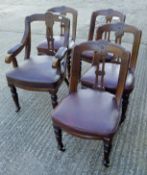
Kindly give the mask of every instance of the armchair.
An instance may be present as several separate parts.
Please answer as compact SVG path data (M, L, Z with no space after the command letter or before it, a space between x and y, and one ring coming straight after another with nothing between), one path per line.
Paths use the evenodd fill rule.
M48 12L44 14L34 14L29 16L25 18L25 29L23 37L20 43L8 51L8 55L5 60L6 63L12 63L14 69L10 71L6 74L7 81L11 91L14 102L16 106L16 112L20 111L20 106L17 92L16 87L21 88L26 90L37 91L45 91L50 93L53 107L57 106L57 92L64 79L67 84L69 84L65 76L65 57L67 53L68 47L70 24L69 19L63 16L51 13L52 12ZM65 28L65 32L63 36L63 47L60 47L57 53L53 56L44 55L40 56L30 56L31 50L31 24L36 21L44 22L46 26L46 32L49 52L52 53L53 49L52 50L53 40L53 27L55 22L59 22L64 24ZM18 66L17 55L25 48L24 64Z

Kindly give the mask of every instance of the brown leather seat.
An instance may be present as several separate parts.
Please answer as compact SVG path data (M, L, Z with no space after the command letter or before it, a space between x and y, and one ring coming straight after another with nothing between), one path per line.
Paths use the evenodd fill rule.
M37 87L42 88L52 88L58 86L61 81L61 76L58 74L57 69L52 68L52 63L53 65L52 58L54 58L55 57L47 56L37 56L33 57L29 58L31 59L25 60L25 63L17 68L7 73L6 76L9 83L10 85L11 83L11 82L15 81L15 85L19 87L20 86L27 84L28 89L29 88L33 88L35 85L36 89Z
M119 110L120 110L116 104L115 99L114 101L115 96L114 95L107 92L102 92L94 91L90 89L83 89L85 90L80 90L76 93L66 97L60 105L56 107L56 109L53 114L53 121L59 124L63 128L65 127L67 131L68 129L73 132L79 132L86 135L97 136L107 136L112 134L115 133L118 127L120 119L120 115ZM67 109L68 106L68 111Z
M69 95L56 107L52 115L53 126L59 150L64 151L64 146L62 142L62 129L72 135L87 139L98 139L104 141L104 165L107 167L109 164L109 157L112 145L112 140L114 135L118 129L121 121L121 116L122 96L128 69L129 61L130 54L121 47L103 40L97 41L91 41L82 43L76 46L73 51L72 66L71 72L70 91ZM111 53L121 58L121 62L119 72L117 87L115 95L105 91L103 81L105 69L99 70L99 64L95 65L97 68L95 78L95 89L78 89L78 85L81 53L86 50L92 50L95 52L94 57L95 63L103 61L101 64L105 65L105 56L107 53ZM102 68L106 68L104 65Z
M35 14L25 17L25 30L21 42L8 51L8 55L5 60L6 63L12 63L14 69L6 74L7 81L11 91L13 100L16 106L16 112L20 111L20 106L17 92L16 87L21 88L26 90L39 91L47 92L51 95L52 105L54 108L57 104L57 92L64 79L68 86L68 81L65 75L66 71L65 64L66 66L66 61L65 57L67 53L68 47L69 36L70 28L69 30L70 23L69 19L63 16L51 13L52 12L47 12L43 14ZM33 21L38 21L46 23L46 34L48 43L50 49L48 50L53 56L46 56L48 55L40 56L33 56L35 57L30 56L31 50L31 26ZM55 23L60 23L64 24L65 29L63 37L63 47L59 48L55 55L54 54L54 48L52 48L53 44L53 27ZM25 48L25 54L24 56L25 62L19 65L17 61L17 55Z
M120 65L119 64L109 63L105 63L105 70L104 83L105 89L113 93L115 93L115 92L117 88L117 86L119 74ZM96 67L92 66L94 67L92 67L85 73L81 79L81 81L82 85L88 87L93 88L93 86L95 83L95 73ZM134 76L133 71L132 73L129 69L128 73L124 90L126 92L124 93L129 93L133 90L134 86L135 77Z

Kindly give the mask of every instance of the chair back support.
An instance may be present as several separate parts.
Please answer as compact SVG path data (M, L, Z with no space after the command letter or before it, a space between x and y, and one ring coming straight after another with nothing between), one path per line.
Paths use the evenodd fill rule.
M97 22L97 18L100 17L102 18L103 16L105 19L105 21L103 21L103 24L112 23L116 21L119 22L125 22L125 20L126 16L120 12L112 9L104 9L102 10L98 10L93 12L91 16L90 26L89 31L88 40L93 40L94 38L95 29L97 29L100 25L101 27L100 21ZM117 18L116 19L116 20L113 19Z
M52 12L47 12L44 14L34 14L26 17L25 20L25 29L23 37L21 43L25 43L25 59L29 58L30 57L31 47L31 23L37 21L44 21L46 25L46 34L48 45L49 52L53 55L56 53L54 53L54 49L53 28L54 24L57 22L63 23L65 27L64 38L64 47L68 47L69 37L70 26L70 22L69 19L61 15L50 13Z
M124 88L125 83L128 69L130 55L131 54L122 47L118 45L110 43L110 42L104 40L100 40L98 41L92 41L84 42L76 46L75 47L73 52L72 61L71 77L70 82L70 93L73 93L77 91L77 87L79 78L80 64L80 60L82 52L88 50L93 50L95 53L93 61L93 65L94 64L98 67L96 73L96 82L94 86L97 87L98 80L98 76L101 76L100 84L99 89L102 90L104 89L103 78L104 80L105 70L105 65L104 67L106 55L109 53L111 53L115 55L121 59L119 76L118 81L118 83L116 91L116 100L117 104L120 104L121 99ZM96 65L102 61L103 59L103 63L100 69L99 70L99 65Z
M54 7L50 9L49 8L47 12L53 12L53 13L62 15L67 16L69 14L73 15L72 16L72 25L71 23L72 27L72 31L71 38L74 42L76 38L77 19L78 14L77 10L74 9L70 7L66 6L56 6L58 7ZM64 33L65 27L64 23L61 23L61 30L60 35L62 36Z
M129 66L132 70L135 70L138 54L141 38L142 33L139 29L134 26L123 23L117 23L113 24L106 24L102 26L101 26L97 29L96 36L96 40L103 39L105 39L105 34L109 34L106 36L108 36L107 40L112 41L113 39L115 43L120 44L121 44L122 38L126 34L132 35L133 37L132 47L131 52L131 57L130 61ZM114 34L115 32L115 35L111 35Z

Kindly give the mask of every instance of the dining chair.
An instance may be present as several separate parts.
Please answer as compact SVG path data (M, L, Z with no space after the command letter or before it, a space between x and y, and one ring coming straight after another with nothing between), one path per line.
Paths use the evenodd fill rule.
M8 51L8 55L5 60L6 63L12 63L14 69L6 73L7 81L11 91L14 102L16 106L16 112L20 111L20 106L17 92L16 87L27 90L36 91L42 91L49 92L51 96L52 104L54 108L57 104L57 93L60 86L63 81L68 82L65 77L65 56L67 52L69 37L70 21L66 17L48 12L44 14L35 14L25 17L25 28L23 36L21 42ZM54 23L63 23L65 26L65 31L63 36L64 40L63 47L60 47L55 56L42 55L40 56L30 56L31 50L31 38L32 34L31 30L32 24L35 22L45 23L46 29L46 34L48 45L48 50L52 53L53 39L53 29ZM19 65L16 57L21 53L23 54L23 49L25 50L24 61L23 63Z
M72 135L83 138L88 139L94 139L103 140L104 144L104 158L103 162L106 167L109 166L109 157L112 145L112 140L119 127L119 125L121 118L121 100L123 92L127 74L130 54L124 49L120 45L113 44L103 40L97 41L90 41L84 42L74 47L73 53L71 70L70 89L69 95L61 101L61 102L54 110L52 114L52 120L55 134L59 150L64 151L65 149L62 140L62 130L63 130ZM80 66L80 61L81 53L86 50L92 50L95 52L93 60L93 64L96 68L95 77L95 84L93 85L94 89L78 89L79 74ZM104 77L105 75L105 58L108 53L112 53L119 57L121 61L120 66L118 80L117 88L115 94L105 91Z
M104 9L100 10L97 10L92 13L91 16L89 31L88 36L88 40L95 40L96 38L96 33L97 27L98 29L101 25L105 24L121 22L125 22L126 17L123 13L116 10L110 9ZM93 52L91 51L84 51L86 52L82 53L82 60L87 62L90 63L92 62L93 56ZM111 57L109 54L107 60L108 62L111 58ZM107 38L107 34L105 32L105 39Z
M103 39L105 39L105 34L107 34L107 38L106 40L122 45L128 49L130 48L131 56L129 63L129 68L126 82L123 95L122 122L124 121L126 117L126 113L129 101L129 97L134 88L135 74L136 63L137 61L140 43L141 37L142 32L137 27L130 25L122 23L117 23L115 24L106 24L102 26L97 29L96 40ZM117 81L119 73L120 64L120 60L115 55L109 54L107 55L112 57L111 58L111 62L107 62L106 65L106 75L104 78L104 82L106 90L112 93L115 93L117 88ZM93 65L81 78L81 82L82 86L87 87L93 88L93 85L95 81L95 68ZM126 42L128 38L129 46L125 44L127 43L122 42L123 37L125 39L124 41Z
M77 24L77 20L78 12L73 8L66 6L56 6L58 7L54 7L46 11L51 12L57 14L63 15L70 18L71 20L70 24L71 32L69 40L69 42L67 54L67 61L68 77L70 77L70 65L71 51L75 43L76 35ZM60 29L60 33L55 35L53 39L54 39L53 44L54 48L54 52L55 54L62 45L63 47L64 35L65 29L65 25L62 23L61 22ZM39 44L37 47L38 53L40 55L44 54L49 55L50 55L50 52L48 50L48 44L46 39L40 43Z

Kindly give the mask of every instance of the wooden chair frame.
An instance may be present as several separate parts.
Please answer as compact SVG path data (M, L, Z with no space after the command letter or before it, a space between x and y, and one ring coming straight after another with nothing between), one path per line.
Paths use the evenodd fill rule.
M120 112L121 110L121 99L123 92L124 87L128 69L129 60L130 54L121 47L117 45L109 43L109 42L101 40L97 41L90 41L82 43L76 46L75 47L73 52L72 61L71 77L70 82L70 92L68 97L67 98L71 96L75 96L75 94L80 93L77 86L78 86L79 75L80 67L80 63L81 53L86 50L92 50L97 53L95 59L95 60L99 61L99 59L109 52L113 53L121 58L121 63L119 76L117 89L115 94L114 97L116 104L119 108ZM70 109L70 103L66 110L61 110L62 103L65 101L63 100L55 110L52 115L53 124L57 142L59 150L63 151L65 150L64 146L62 142L62 129L71 134L75 136L87 139L99 139L104 141L104 164L107 168L109 164L109 157L112 145L112 140L114 135L117 130L116 128L115 133L111 133L102 135L97 133L93 134L85 131L84 132L76 129L77 128L72 128L66 124L64 124L64 120L63 122L59 116L57 120L56 115L59 115L59 111L61 111L61 115L65 115L64 114L65 111ZM98 99L98 103L100 103L100 99ZM70 121L70 117L69 115L68 121ZM117 128L120 126L118 124ZM55 112L58 111L58 114ZM98 91L92 90L96 92ZM101 89L100 92L101 94Z
M54 61L52 66L56 69L57 69L58 75L60 76L60 80L57 85L53 86L52 84L48 86L42 86L44 85L38 83L36 86L34 83L28 85L27 83L21 83L18 81L10 79L7 76L8 86L10 87L13 99L16 106L16 111L20 111L20 107L17 92L15 87L17 87L28 90L35 91L46 91L50 93L51 94L52 104L54 108L57 104L57 92L59 87L63 80L65 80L68 85L68 82L65 77L65 73L61 72L61 63L67 53L67 50L69 38L70 22L66 17L48 12L44 14L34 14L29 16L25 18L25 29L21 42L12 48L8 51L8 54L5 60L6 63L12 63L14 70L18 68L19 66L16 57L24 48L25 50L25 54L24 59L30 59L31 47L31 26L32 22L39 21L44 21L46 25L47 36L48 44L52 45L53 39L52 33L52 29L54 24L54 22L60 22L64 23L65 27L64 38L64 45L63 47L59 49L54 58ZM51 52L53 51L52 49ZM41 60L41 55L40 58Z

